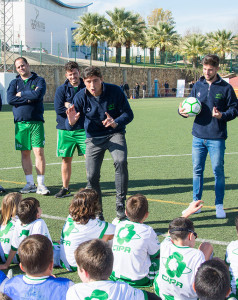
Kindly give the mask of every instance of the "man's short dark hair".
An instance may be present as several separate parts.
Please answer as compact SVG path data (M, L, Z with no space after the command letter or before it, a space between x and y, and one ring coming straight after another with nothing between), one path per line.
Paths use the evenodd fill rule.
M170 222L169 226L169 233L172 240L179 240L177 239L185 240L191 231L195 231L194 230L193 222L187 218L181 217L177 218L176 218ZM173 231L170 232L170 229L171 230ZM175 230L178 229L178 231Z
M40 274L46 271L53 260L53 247L51 242L46 236L39 234L35 234L29 236L22 241L18 249L18 253L20 258L20 261L26 273L30 275Z
M207 55L203 58L202 63L202 65L210 65L214 67L218 67L219 65L219 58L218 56L213 54L208 54L210 55Z
M71 72L74 70L72 69L77 69L79 72L79 67L78 63L73 61L70 61L66 63L65 66L65 72L69 71L67 72Z
M141 222L145 216L148 211L148 201L146 197L144 195L140 194L136 194L136 195L129 197L126 202L126 212L128 217L130 221L135 222Z
M19 202L17 210L18 212L18 216L22 224L29 224L36 220L37 219L38 209L40 207L40 203L39 202L36 198L30 197L23 199Z
M83 79L87 79L87 78L95 76L101 78L102 78L102 76L101 71L99 67L91 66L86 68L85 68L82 74L83 78Z
M111 274L113 266L113 255L112 251L110 247L107 243L103 241L98 239L93 240L84 242L78 246L74 253L77 264L80 269L83 269L88 272L90 278L96 281L101 280L107 280Z
M217 259L213 259L204 262L198 269L197 274L196 272L194 287L198 297L201 300L224 300L226 297L230 289L230 277L228 268L223 260Z
M28 62L26 58L24 57L19 57L15 59L14 64L15 66L16 61L21 60L23 60L27 65L28 63Z

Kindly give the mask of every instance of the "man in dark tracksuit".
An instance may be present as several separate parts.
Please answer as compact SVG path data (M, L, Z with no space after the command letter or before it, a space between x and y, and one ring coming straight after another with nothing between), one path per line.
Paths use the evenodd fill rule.
M84 126L86 133L86 159L87 181L88 179L87 187L95 189L99 194L101 203L100 175L100 171L106 149L108 149L114 161L115 171L116 199L116 204L117 218L121 219L125 217L125 201L127 192L128 182L127 155L127 147L125 137L125 126L133 120L133 113L128 102L126 97L121 88L115 85L104 83L102 77L100 69L96 67L87 67L83 73L83 77L86 88L75 95L73 100L74 106L68 109L67 112L69 123L72 127L77 121L79 117L85 117ZM102 212L100 218L103 219Z
M202 110L196 117L193 126L192 134L193 136L192 157L193 161L193 202L202 199L203 185L203 175L207 153L209 153L215 178L215 194L216 216L218 218L225 218L226 214L223 208L223 203L225 187L224 162L225 142L227 136L227 122L236 118L238 114L238 102L233 88L217 74L219 67L219 58L215 55L206 55L203 60L203 72L204 76L194 85L190 95L192 97L196 97L202 103ZM179 112L183 117L188 117L180 103Z
M62 158L62 164L61 169L63 186L59 192L54 196L57 198L62 198L66 197L71 196L69 188L69 184L71 175L71 166L74 152L76 147L78 150L78 155L85 155L86 148L85 141L86 137L84 127L84 118L80 118L80 119L73 131L67 131L65 124L65 120L67 119L66 110L72 103L73 98L76 93L85 87L83 81L80 77L79 65L75 62L69 61L65 66L65 75L67 79L64 84L58 87L55 94L54 105L57 116L56 120L57 122L57 156Z
M30 71L30 67L27 61L24 57L20 57L15 60L15 65L16 69L19 74L16 78L10 82L7 92L7 100L9 104L13 106L13 110L15 127L15 144L16 150L21 150L22 165L26 178L27 184L20 191L22 194L35 192L39 194L46 195L50 194L50 192L44 183L45 163L44 150L45 138L43 125L44 121L43 115L44 111L43 100L46 90L46 84L44 78L40 77L35 73ZM35 186L32 171L31 150L34 151L37 176L38 187Z

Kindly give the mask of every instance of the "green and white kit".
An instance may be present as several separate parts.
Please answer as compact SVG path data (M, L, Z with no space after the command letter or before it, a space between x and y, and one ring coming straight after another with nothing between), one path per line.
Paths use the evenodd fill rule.
M18 248L21 242L28 236L35 234L39 234L43 235L47 237L52 241L51 238L48 228L44 220L42 219L38 219L26 225L22 225L21 222L17 222L15 228L13 235L11 249L15 251L17 251Z
M113 271L112 276L124 280L132 285L137 286L141 286L150 285L150 277L149 270L151 266L151 259L159 255L160 249L160 244L158 240L157 236L154 230L149 226L144 224L128 221L130 220L126 220L118 223L116 229L113 241L113 247L112 247L114 258Z
M77 267L76 260L75 262L74 252L79 245L84 242L94 239L101 239L105 235L113 235L115 230L115 226L111 224L104 221L100 221L99 219L90 219L87 224L84 225L73 221L73 220L69 214L65 223L61 234L60 257L60 265L66 269L75 271Z
M197 249L192 248L185 246L180 247L175 245L172 241L170 237L168 237L161 243L160 260L160 265L159 272L156 276L154 282L155 291L157 295L166 300L170 299L187 300L197 300L197 296L192 286L193 284L198 267L205 261L205 258L203 252Z
M17 216L15 217L10 219L6 225L1 225L0 228L0 244L1 242L0 253L1 261L2 263L6 262L7 259L10 251L11 249L12 240L15 226L17 222L20 222ZM15 254L13 261L13 263L19 263L19 261L16 255Z
M232 294L228 297L236 297L237 300L238 296L238 240L237 240L229 243L226 250L225 262L229 265L229 269L231 281L231 292Z
M95 281L88 283L80 283L76 284L69 288L66 296L66 300L77 300L81 299L88 300L116 300L120 299L141 300L148 300L147 293L141 290L132 287L126 283L121 282L105 281Z

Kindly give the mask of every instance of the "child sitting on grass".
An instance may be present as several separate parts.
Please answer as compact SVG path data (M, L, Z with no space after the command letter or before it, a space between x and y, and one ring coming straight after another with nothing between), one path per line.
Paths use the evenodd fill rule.
M40 207L40 204L38 200L32 197L27 197L29 198L22 199L19 203L17 208L19 220L20 221L16 223L12 239L11 249L9 255L5 264L0 265L0 269L7 269L11 263L16 253L21 242L28 236L35 234L41 234L47 236L51 240L50 234L47 226L44 220L40 219L42 211Z
M226 250L225 261L226 263L229 267L229 269L231 277L231 295L228 297L234 297L234 299L238 299L238 240L237 240L229 243ZM235 220L236 231L238 235L238 215Z
M137 193L136 195L129 197L126 203L126 212L127 219L118 222L114 236L112 249L114 257L113 270L112 274L110 277L111 280L117 280L126 282L133 286L138 287L151 286L159 267L159 262L160 244L156 234L152 227L151 227L142 223L147 219L149 214L148 209L148 202L145 196Z
M195 277L194 288L200 300L226 300L231 291L230 286L230 275L227 267L225 263L221 259L215 258L208 261L206 261L199 267ZM237 299L235 298L228 298L231 299Z
M82 189L76 194L75 194L69 208L69 214L63 228L61 236L60 244L60 262L55 261L55 266L59 265L71 271L77 271L77 266L74 255L74 252L79 245L83 242L97 238L106 241L111 240L113 237L115 229L115 226L107 222L100 220L96 218L99 208L99 199L98 194L95 190L91 189ZM56 252L58 247L54 245Z
M199 249L194 249L197 236L192 221L184 217L179 217L170 222L169 227L169 236L161 243L160 256L160 264L159 271L154 281L155 291L162 299L166 299L197 300L197 296L193 288L194 279L198 268L204 261L209 259L213 252L213 246L209 243L202 243L199 247ZM193 205L198 209L201 201L197 200ZM186 212L186 217L190 215Z
M0 232L0 255L1 263L5 263L7 259L11 249L11 246L14 229L16 225L16 222L20 222L19 221L17 214L17 207L19 203L22 199L22 195L21 194L16 192L12 192L4 196L2 200L1 209ZM13 261L15 263L19 263L17 256L14 256Z
M22 241L19 247L18 252L20 259L20 267L22 271L26 273L26 275L18 275L6 282L4 289L4 293L14 299L29 299L34 300L43 299L62 300L66 299L66 295L68 288L74 283L67 278L56 278L52 276L53 266L53 251L52 242L47 237L40 234L33 234Z
M92 299L111 300L125 299L136 300L157 300L161 299L154 294L137 289L132 287L126 283L122 282L116 282L107 280L112 271L113 261L113 254L109 245L104 241L96 239L96 240L87 241L79 245L75 252L75 257L78 267L78 274L82 282L70 287L65 298L68 300Z

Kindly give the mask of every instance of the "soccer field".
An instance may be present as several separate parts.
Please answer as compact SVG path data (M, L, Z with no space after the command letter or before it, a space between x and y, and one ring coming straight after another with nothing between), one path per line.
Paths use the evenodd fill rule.
M177 110L181 99L171 98L159 98L155 99L147 99L129 100L135 116L134 120L127 127L126 136L128 147L129 185L128 196L138 193L145 194L149 201L149 209L150 213L146 223L154 228L158 235L166 233L170 221L174 218L180 216L182 211L192 199L192 164L191 149L192 137L191 133L193 118L184 119L178 115ZM234 224L235 217L238 213L237 197L238 181L238 171L236 162L238 158L238 135L237 131L238 119L228 122L228 139L226 145L225 165L226 185L226 191L224 205L227 215L227 219L216 219L214 203L214 179L211 167L210 159L207 159L204 181L204 191L203 196L204 208L201 214L191 216L198 234L197 247L202 239L212 240L215 251L215 255L224 258L226 246L229 241L236 239L236 232ZM49 228L53 240L59 240L64 220L68 213L70 198L57 199L53 196L62 187L61 176L61 159L56 157L56 117L53 104L45 104L45 130L46 138L45 153L47 166L45 182L51 192L51 196L34 195L39 199L43 212L43 217ZM25 184L25 179L20 160L20 153L14 150L14 129L13 116L9 106L4 106L0 116L1 139L0 154L0 183L8 192L19 191ZM110 222L115 218L115 195L113 162L108 152L104 160L101 172L101 186L103 194L103 205L105 219ZM75 156L73 163L70 187L72 192L86 186L86 175L84 158ZM62 269L56 269L55 274L68 277L77 282L79 281L77 274L68 272ZM20 273L18 267L14 267L14 274ZM34 177L36 180L36 174L34 169ZM163 240L162 235L158 239Z

